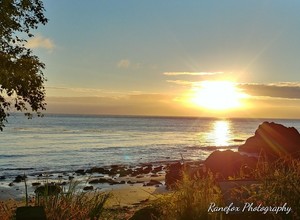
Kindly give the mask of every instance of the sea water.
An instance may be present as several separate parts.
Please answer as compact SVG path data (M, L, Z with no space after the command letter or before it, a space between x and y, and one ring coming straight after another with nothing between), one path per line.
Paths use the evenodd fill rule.
M55 115L47 114L42 118L36 118L29 120L21 115L14 115L10 117L4 131L0 133L0 176L14 176L25 172L30 174L42 172L66 172L98 166L117 164L136 165L142 163L150 163L158 161L189 160L203 160L214 150L231 149L235 151L248 137L252 136L259 125L264 121L273 121L300 130L300 120L266 119L228 119L181 117L145 117L123 116L97 116L75 115Z

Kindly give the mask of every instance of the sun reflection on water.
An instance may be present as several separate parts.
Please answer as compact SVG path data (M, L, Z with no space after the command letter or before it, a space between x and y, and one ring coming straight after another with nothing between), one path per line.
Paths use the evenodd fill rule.
M230 137L230 122L225 120L221 120L219 121L215 121L212 126L212 133L211 133L213 137L215 142L215 146L227 146L229 145Z

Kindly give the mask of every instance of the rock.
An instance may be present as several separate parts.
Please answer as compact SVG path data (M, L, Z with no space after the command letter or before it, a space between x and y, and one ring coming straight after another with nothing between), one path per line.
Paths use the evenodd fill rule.
M81 175L85 175L85 170L83 169L78 169L80 170L76 170L75 173Z
M300 135L298 131L293 127L286 127L280 124L277 124L273 122L263 122L258 128L255 133L255 135L247 139L245 143L239 147L239 151L242 152L253 153L257 154L264 153L268 158L272 160L276 159L280 156L291 156L295 158L300 158Z
M130 180L126 183L129 184L135 184L137 182L130 181Z
M215 151L209 155L207 159L204 162L204 164L208 170L212 171L215 174L217 174L219 179L228 179L229 176L234 176L240 173L241 169L244 167L248 167L255 168L257 161L257 159L244 155L239 154L241 153L230 151L232 150L228 150L224 151Z
M100 178L98 179L94 179L90 181L89 180L89 184L98 184L101 183L99 184L107 183L112 184L110 183L115 183L115 181L110 179Z
M88 191L93 190L93 186L85 186L83 189L83 190Z
M92 184L98 184L99 183L99 179L94 179L92 180L91 180L87 183Z
M11 182L12 183L9 183L10 188L11 187L15 185Z
M162 171L163 170L163 166L157 166L159 167L155 167L152 171L152 173L156 173Z
M152 165L147 165L149 166L144 167L142 171L143 174L147 174L151 172L152 170Z
M123 184L127 183L123 180L119 182L119 184Z
M94 167L86 171L86 173L93 173L108 174L109 172L110 171L101 167Z
M67 183L68 182L64 181L60 183L57 183L58 185L63 186L67 185Z
M27 179L27 176L23 175L24 176L18 175L18 176L14 178L16 179L12 182L20 183L20 182L25 180L26 177Z
M173 188L178 181L182 180L183 169L183 165L182 164L178 162L179 163L175 163L168 165L165 177L165 180L167 189Z
M60 186L56 184L50 183L51 184L46 184L42 186L39 186L34 192L39 196L44 196L55 195L59 194L62 190Z
M7 178L4 176L0 176L0 180L5 180Z
M68 179L70 180L74 179L74 176L69 176Z
M124 177L129 175L133 172L132 171L131 169L121 169L119 172L119 177Z
M42 184L39 182L34 182L33 181L32 186L38 186Z

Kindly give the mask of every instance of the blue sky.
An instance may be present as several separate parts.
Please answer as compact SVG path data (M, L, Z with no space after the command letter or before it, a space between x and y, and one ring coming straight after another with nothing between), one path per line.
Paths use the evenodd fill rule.
M300 92L292 101L290 95L299 92L300 46L300 17L298 12L300 1L266 1L262 0L250 1L128 1L101 1L91 0L87 2L76 0L55 1L45 0L44 4L49 21L47 25L36 30L36 38L31 40L31 46L46 65L45 74L47 78L48 108L50 112L69 111L72 104L73 113L128 114L135 107L133 114L151 114L151 111L136 110L141 103L137 97L147 97L149 106L155 103L157 107L153 114L195 115L206 116L208 112L198 108L187 107L174 102L191 88L179 82L199 82L211 77L211 75L175 74L164 74L169 72L204 73L220 73L238 84L247 94L247 89L255 90L255 97L269 101L270 106L260 110L249 110L253 116L263 116L271 108L280 109L277 98L294 106L293 117L300 117L296 112L299 107ZM89 97L91 103L102 103L91 107L96 111L87 111L76 105L77 100L70 97ZM57 98L62 99L68 97L70 105L57 104ZM285 97L278 97L284 84ZM92 101L91 97L101 98L101 101ZM123 112L116 111L115 108L124 108ZM122 105L118 106L114 101L118 100ZM111 107L104 106L102 98L107 106L111 102ZM284 117L277 113L274 117ZM125 102L134 99L134 103ZM270 90L277 91L270 95ZM264 90L267 85L268 91Z

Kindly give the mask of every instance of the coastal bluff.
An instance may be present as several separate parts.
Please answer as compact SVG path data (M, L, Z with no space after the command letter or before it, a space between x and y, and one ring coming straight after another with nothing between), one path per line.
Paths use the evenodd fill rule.
M281 156L290 156L294 158L300 158L300 135L298 131L293 127L286 127L283 125L272 122L263 122L258 128L255 132L254 136L250 137L246 141L243 145L239 146L238 151L243 153L258 154L256 155L262 154L269 159L276 159Z

